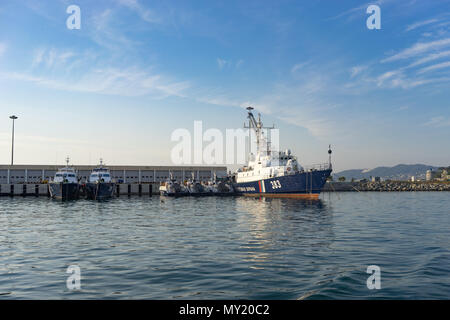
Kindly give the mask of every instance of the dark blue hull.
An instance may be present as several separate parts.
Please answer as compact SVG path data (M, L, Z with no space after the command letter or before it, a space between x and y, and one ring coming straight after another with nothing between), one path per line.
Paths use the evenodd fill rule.
M51 198L59 200L75 200L79 198L80 192L80 187L78 183L49 183L49 189Z
M234 183L233 186L236 193L246 195L256 195L282 197L303 198L317 199L331 173L331 169L325 170L318 170L306 172L300 172L293 174L279 177L264 179L256 181L239 183Z
M85 190L87 199L96 200L100 200L109 199L113 197L115 189L115 183L106 183L100 182L102 183L87 183L85 186Z

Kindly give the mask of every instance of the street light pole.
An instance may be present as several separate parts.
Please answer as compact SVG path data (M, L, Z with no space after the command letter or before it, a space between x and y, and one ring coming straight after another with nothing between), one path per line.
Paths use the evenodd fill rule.
M12 133L12 145L11 162L11 166L13 165L14 153L14 121L19 118L18 117L14 115L11 115L13 116L9 116L11 117L9 118L13 120Z

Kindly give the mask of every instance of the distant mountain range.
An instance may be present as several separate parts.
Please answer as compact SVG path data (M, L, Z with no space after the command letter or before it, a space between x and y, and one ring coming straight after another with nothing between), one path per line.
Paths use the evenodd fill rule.
M345 177L347 181L351 181L352 177L356 180L365 179L370 179L370 177L379 177L383 179L400 180L409 180L413 175L418 179L425 179L426 175L426 171L430 169L435 170L440 168L432 166L420 164L408 165L404 164L400 164L393 167L379 167L372 169L355 169L342 171L337 173L333 174L333 178L335 181L340 177Z

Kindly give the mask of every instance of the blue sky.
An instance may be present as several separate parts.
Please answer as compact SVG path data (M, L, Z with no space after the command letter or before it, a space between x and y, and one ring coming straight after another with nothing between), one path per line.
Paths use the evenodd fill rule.
M0 163L10 163L11 114L17 114L15 163L28 164L62 163L68 154L76 164L95 164L101 156L107 164L164 164L170 162L171 134L177 128L193 129L193 120L203 120L203 128L239 128L245 119L245 107L250 104L260 111L266 124L275 123L280 130L281 148L292 148L302 164L326 162L328 144L333 144L335 169L365 168L402 163L424 163L432 165L449 165L450 107L450 1L389 0L368 2L354 1L157 1L131 0L88 1L1 1L0 9ZM381 7L381 30L368 30L366 9L372 3ZM81 8L81 30L68 30L66 8L73 3Z

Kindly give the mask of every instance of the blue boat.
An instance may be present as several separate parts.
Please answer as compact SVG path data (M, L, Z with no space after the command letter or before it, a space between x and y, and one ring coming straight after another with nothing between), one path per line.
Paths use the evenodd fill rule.
M250 154L248 164L240 169L232 176L234 191L238 194L249 196L282 197L312 199L317 199L332 171L331 158L331 147L328 148L329 159L328 163L306 167L302 167L297 161L296 157L292 155L290 149L283 152L275 152L269 148L270 143L266 139L263 134L263 126L260 114L257 121L253 115L251 107L247 107L248 113L249 125L247 128L254 132L256 140L256 155Z

